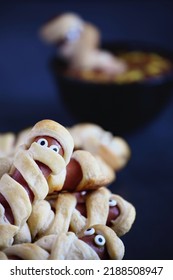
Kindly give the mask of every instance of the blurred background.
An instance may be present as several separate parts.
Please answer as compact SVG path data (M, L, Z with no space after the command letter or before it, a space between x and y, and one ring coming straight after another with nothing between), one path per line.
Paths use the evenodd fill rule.
M7 1L0 1L0 123L0 132L12 131L18 132L44 118L51 118L69 127L78 121L68 112L61 99L49 68L49 58L55 54L55 47L44 44L38 36L38 31L44 22L55 15L69 11L78 13L82 18L93 23L102 31L102 41L121 40L135 40L155 44L173 52L173 37L172 33L173 23L173 2L168 0L148 0L80 1L54 0L30 1ZM126 167L118 173L116 182L110 186L113 192L121 195L135 205L137 213L136 221L131 231L122 238L126 247L125 259L173 259L173 242L172 238L173 224L171 217L173 200L173 177L172 173L173 159L173 130L172 126L173 120L173 96L165 108L159 115L147 125L134 132L121 135L126 139L132 149L132 158Z

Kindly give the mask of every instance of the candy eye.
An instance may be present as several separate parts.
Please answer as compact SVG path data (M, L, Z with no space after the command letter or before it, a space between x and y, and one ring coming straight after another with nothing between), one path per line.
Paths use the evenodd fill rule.
M100 235L96 235L94 239L94 240L96 244L96 245L103 246L106 242L105 238L103 237L105 236Z
M81 195L84 196L85 196L87 192L85 191L81 191Z
M116 200L112 199L110 199L109 202L109 206L112 207L116 206L117 204Z
M50 145L52 146L48 147L57 153L59 153L60 147L60 145Z
M80 35L80 28L79 30L76 26L76 28L74 28L70 30L69 31L67 34L67 38L71 41L73 41L79 39Z
M93 228L88 228L88 229L84 231L84 235L87 236L93 235L95 233L95 229Z
M42 146L47 147L48 146L48 142L45 138L41 138L36 142Z

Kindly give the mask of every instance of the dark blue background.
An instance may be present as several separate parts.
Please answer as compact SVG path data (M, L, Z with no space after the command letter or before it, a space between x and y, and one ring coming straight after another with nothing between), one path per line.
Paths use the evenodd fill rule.
M153 43L173 51L173 5L172 1L127 0L107 1L0 1L0 128L1 132L12 130L16 132L44 118L51 118L65 125L73 125L76 121L65 108L59 96L48 66L49 59L55 52L54 48L46 46L38 37L38 30L45 21L57 13L72 11L79 13L84 19L94 23L101 29L104 41L114 40L135 40ZM173 241L172 237L173 225L172 219L173 191L173 150L172 146L173 140L173 97L164 111L154 120L144 128L132 134L124 135L132 150L132 157L126 168L117 174L117 181L110 187L114 192L122 195L136 206L137 218L132 230L123 238L126 248L125 259L173 259Z

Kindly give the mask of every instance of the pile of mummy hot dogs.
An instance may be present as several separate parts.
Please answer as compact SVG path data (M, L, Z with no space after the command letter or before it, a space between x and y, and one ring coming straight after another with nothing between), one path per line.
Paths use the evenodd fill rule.
M124 139L114 136L97 125L91 123L77 124L68 128L52 120L42 120L35 124L32 128L28 128L17 134L11 133L0 133L0 259L48 260L63 259L73 260L122 259L125 251L123 241L119 238L130 230L135 218L136 213L133 205L120 196L111 192L109 186L116 178L116 172L126 165L130 157L130 148ZM98 30L92 25L83 21L78 15L68 13L57 17L44 25L40 32L41 36L48 42L58 44L58 50L61 57L69 62L72 68L98 68L108 71L122 71L123 65L110 54L97 48L100 36Z
M38 122L31 128L26 129L16 134L10 132L0 134L0 259L35 260L110 260L123 259L125 248L121 237L131 229L136 214L134 206L121 196L110 191L110 184L115 181L117 171L125 167L130 157L130 148L124 139L113 135L96 124L88 123L80 123L70 127L66 127L53 120L46 119Z

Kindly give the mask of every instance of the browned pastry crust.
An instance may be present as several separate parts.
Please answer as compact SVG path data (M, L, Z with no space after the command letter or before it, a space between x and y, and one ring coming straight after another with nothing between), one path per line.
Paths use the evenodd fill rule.
M58 259L59 260L98 260L99 258L98 256L92 248L84 242L78 239L78 237L72 232L66 232L68 233L63 233L58 236L57 237L52 247L51 253L49 257L49 259L54 260Z
M45 235L41 237L33 243L39 246L41 248L45 250L50 254L51 251L55 241L58 235L56 234L48 234L50 235Z
M0 259L13 259L30 260L47 260L49 256L49 253L45 250L38 246L38 245L30 243L24 243L20 244L17 244L9 247L0 252Z
M118 208L119 208L120 214L116 219L111 221L111 228L116 232L118 236L121 236L127 233L131 228L135 220L136 216L136 212L135 208L131 203L124 199L120 196L115 194L111 194L110 197L110 199L116 201Z
M29 227L27 223L23 223L25 224L22 226L14 237L14 241L13 244L31 243L32 242L31 233Z
M98 161L91 153L87 151L78 150L73 153L72 158L73 158L80 164L82 171L83 177L81 181L76 188L75 191L91 190L108 184L111 182L112 178L113 177L109 176L108 172L103 173L103 166Z
M0 157L10 156L12 153L14 147L15 139L15 134L11 132L6 132L8 133L0 133Z
M74 209L76 204L76 200L74 196L67 192L65 193L61 193L54 199L49 200L49 202L47 201L40 201L36 202L33 206L32 212L28 220L28 224L31 232L32 237L32 241L33 240L37 239L42 236L54 234L58 234L58 235L63 232L67 232L68 231L72 213Z
M9 172L12 164L12 157L0 157L0 177L1 179L2 175Z

